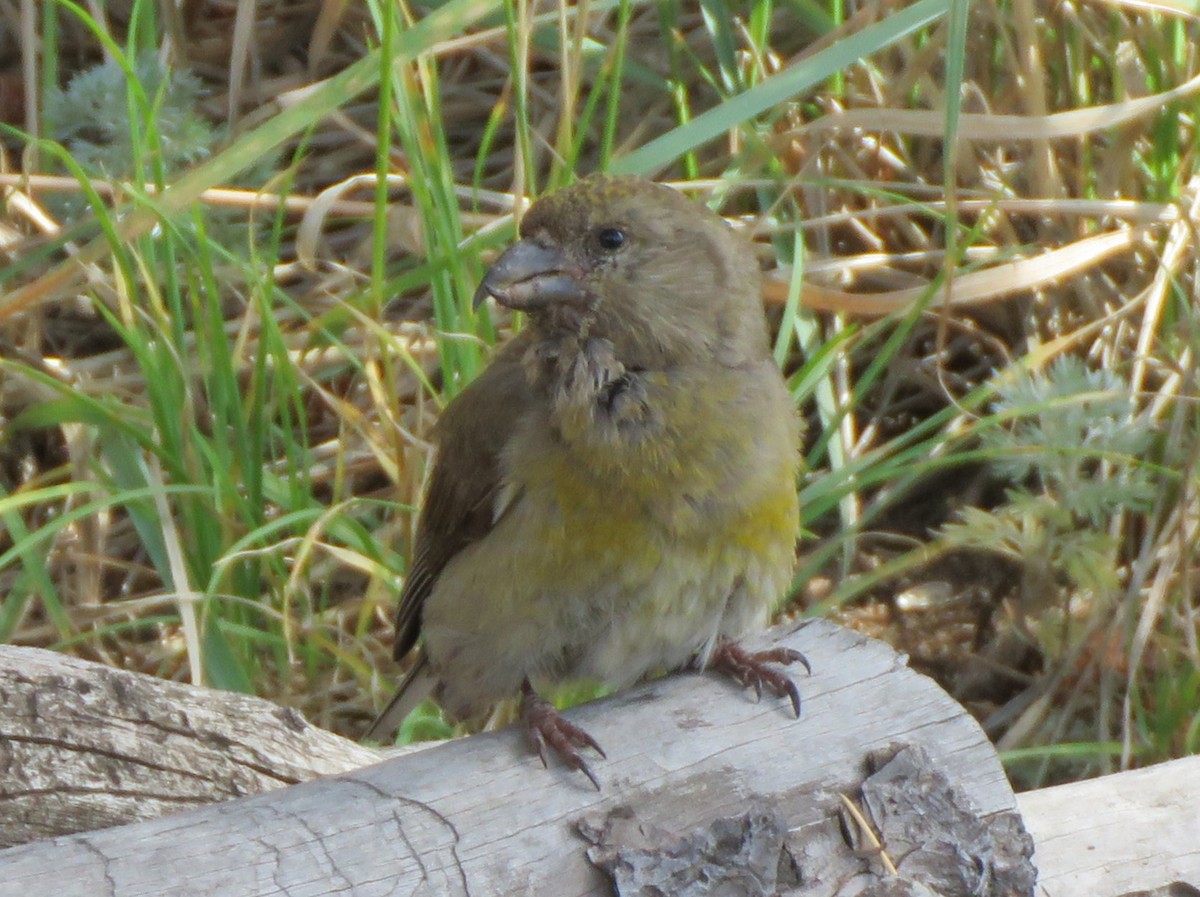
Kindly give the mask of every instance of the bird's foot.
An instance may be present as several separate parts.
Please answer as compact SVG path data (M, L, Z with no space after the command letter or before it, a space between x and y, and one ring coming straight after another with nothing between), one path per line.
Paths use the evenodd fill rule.
M798 661L811 676L811 667L803 654L792 649L782 647L752 652L743 648L735 641L724 639L717 645L708 666L732 677L744 686L753 687L759 699L765 687L777 696L789 698L796 716L800 716L801 700L798 688L789 675L766 665L771 664L788 665Z
M564 719L549 701L537 694L527 679L522 685L520 714L527 734L544 766L548 766L545 751L548 745L568 767L582 772L599 792L601 787L598 779L580 753L582 748L590 748L606 759L606 754L599 745L587 732Z

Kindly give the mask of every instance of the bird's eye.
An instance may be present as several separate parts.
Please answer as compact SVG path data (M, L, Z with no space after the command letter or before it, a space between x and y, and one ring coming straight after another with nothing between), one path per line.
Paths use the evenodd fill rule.
M604 227L597 231L596 236L597 241L600 247L606 251L612 252L621 248L626 242L627 236L624 230L614 227Z

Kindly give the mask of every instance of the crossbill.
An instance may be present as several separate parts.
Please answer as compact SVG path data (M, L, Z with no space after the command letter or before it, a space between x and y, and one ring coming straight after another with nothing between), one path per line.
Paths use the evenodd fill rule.
M771 351L761 300L759 268L750 247L716 214L667 187L636 178L593 176L538 200L521 221L520 238L489 269L476 296L525 313L529 323L444 411L437 426L438 452L417 526L414 554L397 615L395 657L402 658L421 643L410 673L366 737L385 737L429 693L449 715L462 721L481 720L494 704L520 694L522 719L544 763L546 745L599 786L581 751L600 748L588 734L559 716L537 689L579 679L620 688L654 673L685 668L724 670L744 684L790 698L798 716L799 691L777 666L804 659L790 650L751 653L736 640L763 627L791 581L797 530L798 417Z

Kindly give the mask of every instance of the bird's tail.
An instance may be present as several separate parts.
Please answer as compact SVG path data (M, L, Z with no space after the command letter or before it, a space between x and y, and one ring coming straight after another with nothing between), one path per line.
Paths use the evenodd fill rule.
M433 691L436 681L429 668L426 655L423 650L418 650L415 662L399 685L388 703L375 719L362 738L363 741L372 741L378 743L390 743L396 731L407 715Z

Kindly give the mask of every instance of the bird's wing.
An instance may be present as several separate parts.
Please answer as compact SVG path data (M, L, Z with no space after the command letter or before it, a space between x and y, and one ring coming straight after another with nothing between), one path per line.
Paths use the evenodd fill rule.
M504 347L484 372L448 405L437 427L439 447L418 523L414 553L397 612L394 656L400 660L418 641L424 604L445 565L466 546L487 534L494 524L495 503L502 488L501 455L533 398L521 364L526 340L518 337Z

